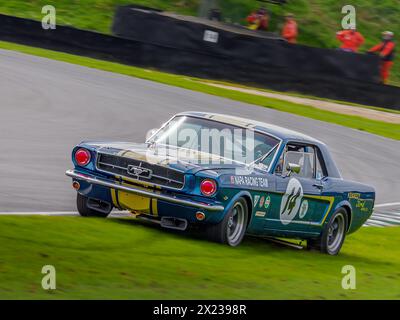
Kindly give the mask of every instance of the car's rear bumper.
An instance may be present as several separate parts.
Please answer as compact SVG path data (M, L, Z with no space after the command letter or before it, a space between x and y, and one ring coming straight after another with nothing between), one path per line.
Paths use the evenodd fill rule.
M192 207L203 210L220 212L226 209L221 205L209 204L181 198L160 193L153 192L149 190L144 190L130 186L122 185L114 182L108 179L101 178L93 175L87 174L82 173L75 170L66 170L66 175L76 180L82 180L90 184L96 185L120 191L131 193L145 197L158 199L169 203Z

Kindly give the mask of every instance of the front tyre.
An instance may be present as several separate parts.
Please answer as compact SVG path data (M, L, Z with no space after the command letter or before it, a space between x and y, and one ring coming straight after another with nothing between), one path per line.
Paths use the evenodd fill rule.
M80 215L84 217L98 217L105 218L108 216L110 212L102 212L94 210L88 207L88 198L84 196L79 193L77 193L77 208Z
M309 246L318 249L323 253L326 253L330 255L337 255L340 251L345 239L348 224L347 213L345 209L339 208L332 216L327 224L324 229L320 238L313 240L309 240Z
M242 241L244 237L246 231L248 218L248 207L246 202L243 198L239 198L234 204L229 212L220 223L213 225L208 226L206 231L209 239L216 242L227 244L233 247L238 246Z

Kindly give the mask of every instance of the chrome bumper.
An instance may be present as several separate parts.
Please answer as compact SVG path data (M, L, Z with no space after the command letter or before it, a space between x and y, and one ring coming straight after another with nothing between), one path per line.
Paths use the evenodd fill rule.
M205 210L212 211L223 211L224 207L220 205L210 205L202 203L176 198L178 197L164 195L156 193L149 191L137 189L133 187L129 187L122 185L103 179L90 175L83 174L78 172L74 170L67 170L66 175L74 179L83 180L91 184L98 185L111 188L112 189L123 191L151 198L154 198L177 204L189 206Z

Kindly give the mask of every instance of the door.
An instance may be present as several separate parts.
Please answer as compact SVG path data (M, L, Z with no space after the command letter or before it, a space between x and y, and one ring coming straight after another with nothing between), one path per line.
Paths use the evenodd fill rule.
M316 214L327 210L330 202L323 199L323 192L325 181L318 163L318 151L315 146L298 143L288 143L283 152L274 173L276 180L276 193L275 197L276 201L271 205L271 209L265 220L264 228L271 232L283 232L286 234L311 233L315 233L315 225L319 223L320 215Z

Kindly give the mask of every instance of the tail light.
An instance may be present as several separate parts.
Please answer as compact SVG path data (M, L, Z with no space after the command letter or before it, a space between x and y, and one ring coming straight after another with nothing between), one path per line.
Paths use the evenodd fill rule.
M200 190L203 195L208 196L212 196L217 190L217 185L215 181L210 179L206 179L202 181L200 185Z
M85 149L81 148L82 149L78 149L75 153L75 159L76 163L80 166L85 166L89 163L91 159L91 155L89 151Z

